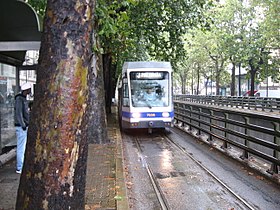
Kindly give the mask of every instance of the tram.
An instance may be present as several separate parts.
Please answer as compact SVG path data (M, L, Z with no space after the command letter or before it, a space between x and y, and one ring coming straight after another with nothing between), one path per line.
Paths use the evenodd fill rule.
M172 70L170 62L156 62L125 62L122 69L122 73L118 83L118 109L120 126L122 130L129 129L147 128L149 133L152 133L152 129L157 128L168 128L172 126L174 115L172 96Z

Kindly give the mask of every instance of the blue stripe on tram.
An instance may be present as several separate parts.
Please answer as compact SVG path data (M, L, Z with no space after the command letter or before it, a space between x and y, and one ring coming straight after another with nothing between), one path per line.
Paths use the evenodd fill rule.
M165 112L140 112L140 118L162 118L162 113L167 113ZM132 118L132 113L128 112L124 112L123 110L122 115L123 117L128 118ZM173 111L171 112L167 112L169 113L169 117L174 117L174 113Z

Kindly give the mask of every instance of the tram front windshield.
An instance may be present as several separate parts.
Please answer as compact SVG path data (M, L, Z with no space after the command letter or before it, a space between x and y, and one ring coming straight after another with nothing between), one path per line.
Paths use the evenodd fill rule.
M131 72L130 75L130 79L132 106L135 107L165 107L169 106L169 73L167 72Z

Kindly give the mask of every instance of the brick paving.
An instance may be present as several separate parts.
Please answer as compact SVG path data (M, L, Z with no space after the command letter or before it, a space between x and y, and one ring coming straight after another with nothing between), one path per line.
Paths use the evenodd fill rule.
M85 204L85 210L106 210L119 209L124 210L128 209L128 207L123 169L123 161L122 144L121 135L118 126L117 115L117 111L115 107L112 107L112 114L108 116L108 138L110 139L110 143L105 145L95 144L89 144L88 156L87 165L86 193Z
M116 192L116 167L115 160L116 148L114 142L113 144L103 145L89 144L88 163L87 168L86 191L86 209L116 209L116 198L115 200Z

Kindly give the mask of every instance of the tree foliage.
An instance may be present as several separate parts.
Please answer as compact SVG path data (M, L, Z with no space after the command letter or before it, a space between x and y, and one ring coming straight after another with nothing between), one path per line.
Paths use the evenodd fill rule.
M25 0L25 2L26 2L31 5L32 5L32 6L36 12L38 14L42 17L44 17L46 8L47 0Z
M178 58L184 56L184 47L183 37L188 29L203 21L202 11L206 1L202 0L198 1L193 0L188 2L181 0L174 1L162 0L148 0L142 1L132 0L119 2L115 1L112 3L104 0L98 2L97 9L97 20L99 27L99 34L102 42L102 46L106 46L106 51L114 52L115 61L120 65L126 60L131 60L152 59L174 61Z

